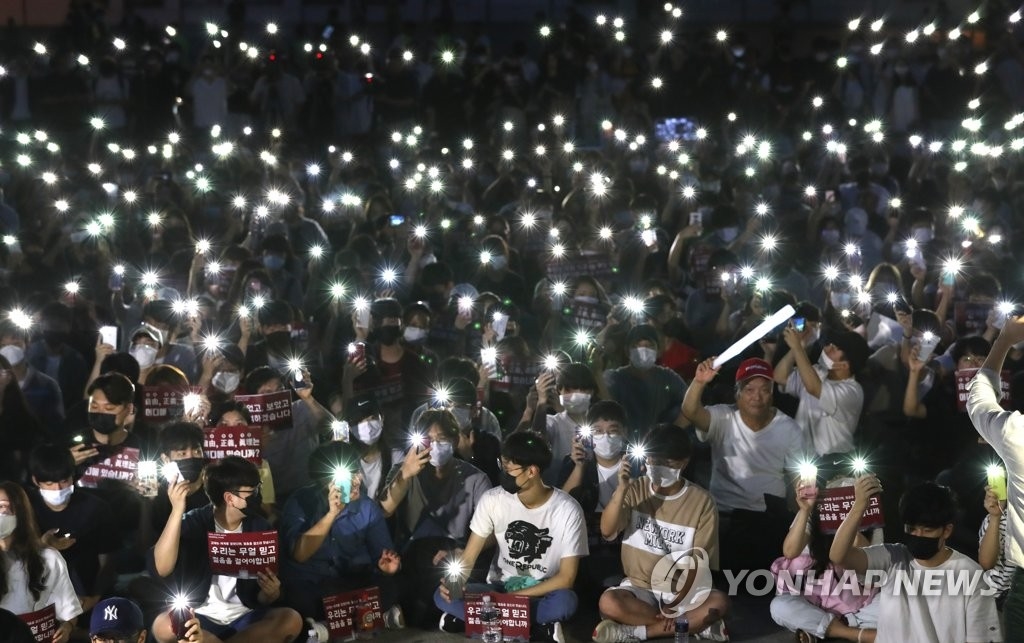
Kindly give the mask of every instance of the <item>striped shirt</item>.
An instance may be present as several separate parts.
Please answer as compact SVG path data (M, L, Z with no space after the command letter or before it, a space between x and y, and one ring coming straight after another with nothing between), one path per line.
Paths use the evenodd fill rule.
M984 577L990 587L998 590L997 598L1002 598L1010 587L1013 575L1016 568L1005 560L1006 546L1007 514L1003 513L1000 517L999 526L1000 554L994 567L984 572ZM987 514L984 519L979 530L979 542L983 539L989 527L991 515Z

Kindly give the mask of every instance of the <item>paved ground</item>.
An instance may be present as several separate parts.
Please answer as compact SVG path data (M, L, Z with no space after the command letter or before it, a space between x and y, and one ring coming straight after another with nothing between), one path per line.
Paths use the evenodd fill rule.
M768 609L769 599L744 598L735 599L732 617L727 619L731 640L755 643L790 643L795 640L792 633L782 630L771 620ZM464 637L435 631L429 632L420 630L408 629L400 632L390 632L374 639L380 643L401 642L448 642L465 641ZM590 641L592 628L598 622L596 613L590 614L578 614L573 624L566 632L570 641L576 643Z

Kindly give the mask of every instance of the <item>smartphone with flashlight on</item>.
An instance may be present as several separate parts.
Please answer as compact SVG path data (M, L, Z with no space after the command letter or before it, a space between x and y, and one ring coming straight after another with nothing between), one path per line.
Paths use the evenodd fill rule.
M289 382L292 389L301 389L308 388L310 384L306 375L302 369L295 369L290 372Z
M175 598L170 614L171 624L176 640L184 640L187 638L188 622L194 618L194 614L183 598Z
M793 325L796 331L800 332L804 332L806 325L806 319L803 317L795 317L793 320Z
M391 227L399 227L405 223L405 216L400 214L392 214L389 218L389 222Z
M578 432L578 438L584 450L586 459L589 461L594 459L594 441L592 432L590 429L582 428Z
M430 437L422 435L418 435L413 437L414 444L416 445L416 453L418 454L430 450L432 445L432 441Z
M925 332L918 347L917 357L920 361L927 362L932 355L939 342L939 338L937 334L930 332Z
M366 345L362 342L353 342L348 345L348 358L350 362L355 362L364 361L366 356Z
M339 492L343 503L348 503L351 498L352 476L350 472L345 469L339 469L334 473L333 483L335 487Z
M98 331L100 337L101 343L113 346L116 350L118 346L118 326L101 326Z
M451 600L461 600L464 596L466 580L461 563L455 559L449 559L443 581L444 585L448 592Z

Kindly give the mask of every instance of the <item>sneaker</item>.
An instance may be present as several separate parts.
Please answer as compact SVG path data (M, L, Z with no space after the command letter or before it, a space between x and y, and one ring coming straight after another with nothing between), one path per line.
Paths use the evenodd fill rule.
M317 621L312 618L306 618L305 620L307 627L308 643L327 643L331 640L328 628L325 623Z
M547 640L556 643L565 643L566 640L564 634L561 622L556 622L545 625Z
M460 634L465 632L465 625L464 621L458 619L446 613L442 613L439 624L439 630L443 632L454 634Z
M396 630L403 629L405 625L404 615L400 606L395 605L383 614L384 625L387 630Z
M634 627L617 623L607 619L601 621L595 628L592 638L595 643L615 643L641 640L634 633Z
M730 641L729 635L724 620L719 620L706 628L702 631L693 635L696 640L719 641Z

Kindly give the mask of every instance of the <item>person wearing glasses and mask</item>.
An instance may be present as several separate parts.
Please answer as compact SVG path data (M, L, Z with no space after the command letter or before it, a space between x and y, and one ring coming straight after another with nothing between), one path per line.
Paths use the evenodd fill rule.
M466 593L496 591L530 597L533 624L530 641L563 641L562 624L575 614L579 599L573 589L581 558L589 554L584 514L578 502L565 492L546 486L541 473L550 466L551 450L543 435L530 431L522 431L510 435L503 444L501 486L484 492L470 522L470 535L460 561L464 570L472 569L485 546L496 542L497 549L486 584L468 584ZM453 599L443 583L435 594L435 605L444 612L440 628L448 633L464 630L465 607L463 600Z
M488 477L470 463L456 457L457 446L462 436L458 423L451 411L440 409L422 413L412 435L426 437L430 447L420 445L407 454L403 462L392 469L380 498L381 506L386 517L397 516L396 539L406 561L402 572L411 580L409 587L426 588L408 597L405 610L412 623L419 624L438 621L432 600L433 588L441 580L442 560L460 557L468 539L470 518L481 497L491 486Z
M259 471L255 465L241 458L230 456L206 468L204 488L212 504L185 513L189 482L181 480L167 489L172 509L159 540L149 551L147 569L152 577L163 579L172 593L182 592L201 623L204 634L214 640L226 640L243 632L246 639L256 641L286 641L298 635L303 626L301 617L292 609L270 607L281 599L281 582L270 570L259 573L254 580L212 574L209 563L208 533L241 533L270 530L270 524L258 514L261 504ZM153 623L153 637L160 643L176 643L169 611L159 615Z

